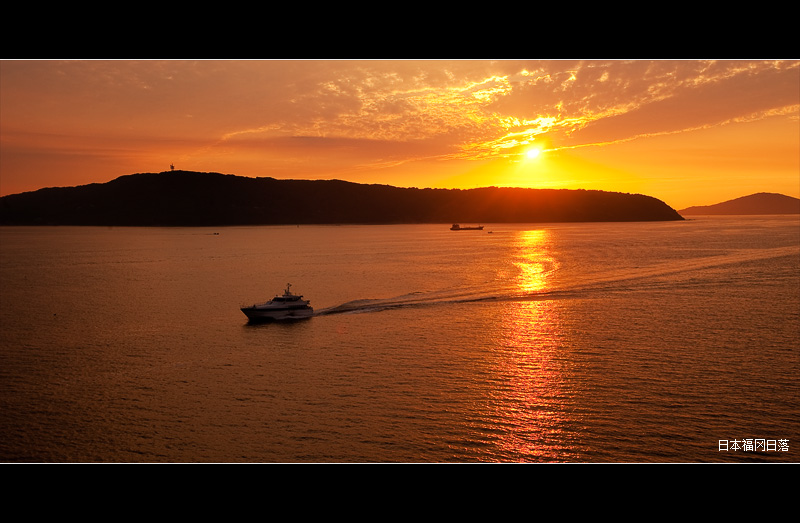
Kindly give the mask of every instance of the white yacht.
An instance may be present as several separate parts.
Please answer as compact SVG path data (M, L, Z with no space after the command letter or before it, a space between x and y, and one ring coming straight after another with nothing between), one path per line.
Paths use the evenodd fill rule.
M282 296L276 296L270 301L260 304L255 304L251 306L241 307L242 312L252 321L289 320L305 318L309 317L313 315L313 309L310 305L310 301L302 299L302 295L293 295L290 290L291 284L287 284L287 287Z

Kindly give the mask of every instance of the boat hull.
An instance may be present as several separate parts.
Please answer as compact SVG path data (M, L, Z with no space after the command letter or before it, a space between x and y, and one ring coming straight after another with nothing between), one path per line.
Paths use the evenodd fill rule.
M288 321L304 319L313 316L313 308L283 309L271 309L248 307L244 307L240 309L247 317L252 322Z

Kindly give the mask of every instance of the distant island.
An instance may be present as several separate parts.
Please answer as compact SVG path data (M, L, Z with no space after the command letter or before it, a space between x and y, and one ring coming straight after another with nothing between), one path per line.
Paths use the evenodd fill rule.
M662 201L645 195L588 190L526 189L521 188L437 189L402 188L385 185L361 184L336 180L280 180L272 178L251 178L227 174L185 171L128 174L108 182L71 187L55 187L0 197L0 225L186 226L313 224L492 223L635 221L684 220L681 215Z
M762 215L785 214L800 214L800 199L776 193L757 193L712 205L704 206L694 206L678 211L682 215Z

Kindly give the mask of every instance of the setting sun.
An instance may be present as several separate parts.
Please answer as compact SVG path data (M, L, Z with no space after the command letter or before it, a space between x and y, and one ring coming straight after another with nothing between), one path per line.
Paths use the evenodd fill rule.
M531 147L533 148L528 149L526 153L526 158L531 160L536 159L542 154L542 150L540 148L536 147Z

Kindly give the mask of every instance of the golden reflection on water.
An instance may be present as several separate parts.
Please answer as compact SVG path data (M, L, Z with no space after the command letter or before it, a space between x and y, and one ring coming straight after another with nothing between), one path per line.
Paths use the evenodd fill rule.
M516 243L516 250L514 264L519 271L515 283L519 290L525 295L541 291L547 290L548 278L554 270L555 264L550 250L551 244L548 230L519 231L519 237Z
M564 427L570 420L569 360L567 352L563 346L558 303L545 297L558 264L554 262L550 232L546 230L521 231L512 256L517 269L514 284L519 292L519 299L510 301L499 320L495 350L494 370L498 380L492 403L495 408L494 416L503 421L507 429L498 435L501 454L511 461L536 461L538 457L560 455L566 459L575 457L576 452Z

